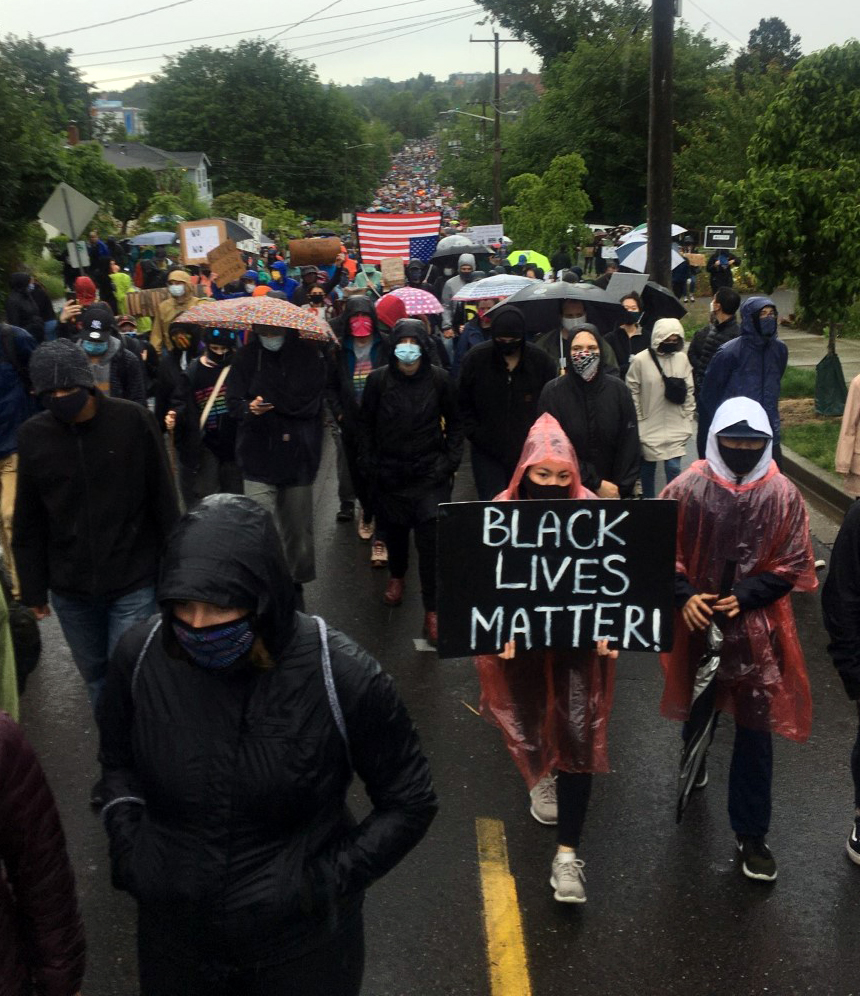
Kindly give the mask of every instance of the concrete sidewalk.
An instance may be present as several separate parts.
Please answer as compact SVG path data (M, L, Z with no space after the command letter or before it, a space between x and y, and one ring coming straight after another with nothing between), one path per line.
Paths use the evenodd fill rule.
M800 330L780 327L778 336L788 345L789 355L789 364L795 367L813 369L827 352L827 338ZM860 373L860 340L848 339L838 339L837 344L837 354L841 361L846 382L847 384ZM789 290L780 290L770 295L776 304L780 315L784 317L794 312L797 292Z

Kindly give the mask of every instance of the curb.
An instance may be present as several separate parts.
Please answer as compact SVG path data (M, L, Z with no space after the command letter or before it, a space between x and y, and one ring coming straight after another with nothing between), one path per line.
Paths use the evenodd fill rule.
M811 493L830 508L841 519L853 504L855 500L844 492L840 478L819 467L783 445L782 450L784 473L804 490Z

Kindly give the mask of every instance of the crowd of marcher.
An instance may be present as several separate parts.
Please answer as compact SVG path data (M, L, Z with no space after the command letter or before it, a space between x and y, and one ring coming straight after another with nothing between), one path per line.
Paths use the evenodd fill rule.
M70 275L69 297L57 314L27 273L12 276L0 356L0 475L4 552L15 600L40 620L55 613L87 689L100 732L102 775L90 795L107 828L113 883L137 899L141 996L247 993L346 996L359 992L363 967L362 899L366 888L400 861L427 831L438 805L416 733L391 680L364 650L305 610L305 585L316 577L314 488L329 427L337 451L338 522L353 522L374 566L389 570L382 601L393 610L406 599L410 541L414 542L426 641L437 643L437 514L450 497L467 442L478 501L656 498L658 463L668 484L658 497L677 501L675 645L663 655L663 714L688 724L696 669L715 621L722 631L715 709L734 716L735 738L729 780L729 815L746 877L771 882L778 872L768 844L774 732L801 742L809 735L812 700L788 594L817 587L807 514L798 490L781 472L779 394L787 357L773 300L741 297L725 281L714 288L709 323L687 343L683 324L634 291L612 300L611 324L593 302L608 296L571 265L552 273L492 249L405 262L404 295L344 249L331 266L293 268L274 245L239 280L221 288L217 273L166 264L164 256L139 261L130 275L94 231L90 275ZM594 773L609 771L607 736L618 650L605 641L569 650L528 650L511 641L477 660L484 716L497 725L529 789L529 809L538 822L558 826L550 880L557 901L586 901L581 841ZM0 724L0 992L72 996L82 984L84 941L62 831L37 762L11 718ZM837 546L825 601L834 659L851 698L860 701L860 548L853 513ZM319 342L271 325L249 333L181 321L201 295L230 300L270 295L311 312L331 334ZM399 156L373 207L379 210L425 210L442 198L430 142ZM147 283L167 289L150 324L127 314L122 296ZM511 296L546 279L560 287L541 321ZM357 825L345 802L353 772L364 782L373 808ZM17 715L16 687L0 681L3 709ZM681 461L695 432L699 459L682 474ZM860 732L852 763L860 821ZM857 821L847 851L860 864ZM703 762L694 787L708 782Z

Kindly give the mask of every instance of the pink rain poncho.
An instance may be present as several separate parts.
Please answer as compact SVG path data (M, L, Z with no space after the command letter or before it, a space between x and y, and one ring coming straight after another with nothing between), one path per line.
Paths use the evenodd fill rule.
M607 727L614 689L615 661L598 655L596 650L557 650L548 648L529 651L519 649L510 661L490 654L475 658L481 685L481 714L501 729L508 749L530 789L554 768L573 773L608 772ZM577 456L555 417L545 413L532 426L508 488L496 497L496 501L520 499L520 483L528 467L549 460L565 463L571 472L570 498L591 499L597 497L581 485Z
M698 461L666 487L660 497L679 501L676 566L698 593L718 593L726 561L737 561L735 582L766 572L792 583L794 590L810 592L817 586L806 508L798 491L770 458L770 444L756 469L739 486L728 479L732 475L719 458L715 433L745 417L751 426L770 432L768 418L759 404L738 397L722 404L711 426L706 460ZM739 724L750 729L773 732L802 743L809 737L812 697L789 596L763 607L746 611L725 623L721 660L717 673L716 709L733 714ZM671 653L660 655L666 681L660 711L668 718L683 720L688 716L695 670L704 651L705 633L690 633L679 612L675 619L675 641Z

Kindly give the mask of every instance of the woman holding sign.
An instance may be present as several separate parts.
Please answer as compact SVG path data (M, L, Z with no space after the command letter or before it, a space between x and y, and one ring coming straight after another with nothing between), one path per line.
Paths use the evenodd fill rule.
M614 687L616 651L611 651L603 640L595 648L564 651L546 648L518 652L513 640L497 655L477 657L476 664L482 688L481 713L502 730L506 745L531 791L531 813L540 823L557 826L557 851L552 863L551 882L557 902L585 903L583 861L576 856L590 796L593 772L608 772L607 728ZM494 500L594 499L595 495L581 484L578 458L556 418L546 413L533 424L508 488Z

